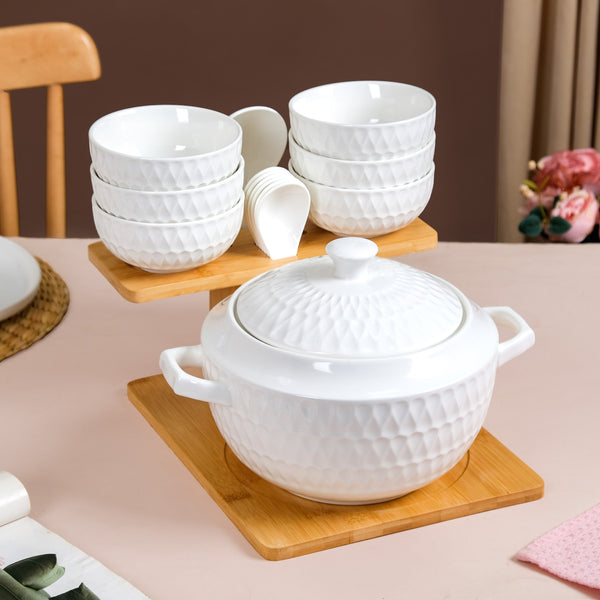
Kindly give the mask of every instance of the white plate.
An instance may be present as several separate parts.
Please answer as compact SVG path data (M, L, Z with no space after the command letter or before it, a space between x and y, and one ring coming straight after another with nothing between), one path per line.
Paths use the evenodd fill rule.
M21 246L5 238L0 237L0 320L3 320L17 313L28 305L32 301L38 290L41 279L41 269L35 258Z

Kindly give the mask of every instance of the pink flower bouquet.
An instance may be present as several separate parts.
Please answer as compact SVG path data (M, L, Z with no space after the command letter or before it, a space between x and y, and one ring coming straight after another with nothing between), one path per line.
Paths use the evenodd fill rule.
M550 240L574 243L585 241L598 241L599 204L597 197L600 193L600 153L593 149L580 149L556 152L539 160L530 162L531 177L520 187L525 200L524 209L527 216L519 223L519 231L529 237L541 236Z

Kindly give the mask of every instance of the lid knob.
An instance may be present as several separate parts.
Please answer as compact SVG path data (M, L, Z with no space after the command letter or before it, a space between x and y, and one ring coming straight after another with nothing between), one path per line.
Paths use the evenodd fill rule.
M376 243L367 239L355 237L346 237L344 238L339 238L327 244L326 251L329 257L333 260L334 266L334 276L341 279L359 279L363 277L366 272L369 261L378 254L378 247Z

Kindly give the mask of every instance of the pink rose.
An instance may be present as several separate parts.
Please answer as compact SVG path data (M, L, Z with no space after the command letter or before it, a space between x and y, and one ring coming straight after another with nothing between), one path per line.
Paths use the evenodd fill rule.
M556 152L539 160L535 172L532 176L532 180L542 189L549 192L557 190L568 190L574 187L581 187L589 189L595 193L600 193L600 153L591 147L586 149L566 150Z
M565 190L549 186L544 187L542 191L536 192L526 185L524 183L521 187L521 193L524 199L523 205L520 211L524 215L529 214L531 210L541 205L546 211L550 212L555 204L555 198L562 195Z
M574 243L578 243L584 240L592 231L595 225L598 221L599 211L599 205L594 194L590 190L578 189L560 199L550 213L551 217L561 217L570 223L571 227L568 231L561 235L551 235L549 236L552 241L562 241Z
M538 193L534 192L531 190L522 192L524 196L523 214L529 214L530 211L541 204L547 211L552 210L556 196L560 196L563 191L559 189L546 187L542 192Z

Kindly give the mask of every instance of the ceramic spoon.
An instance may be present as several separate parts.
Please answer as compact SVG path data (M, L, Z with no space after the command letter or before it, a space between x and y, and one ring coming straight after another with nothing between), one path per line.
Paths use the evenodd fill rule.
M257 173L266 168L279 165L287 144L287 126L282 116L272 108L261 106L254 106L239 110L229 115L239 123L243 130L242 153L245 163L244 185Z
M310 195L308 189L286 169L277 166L262 170L249 181L245 189L246 194L245 217L248 228L257 246L272 259L277 259L297 255L299 242L307 219L310 206Z

